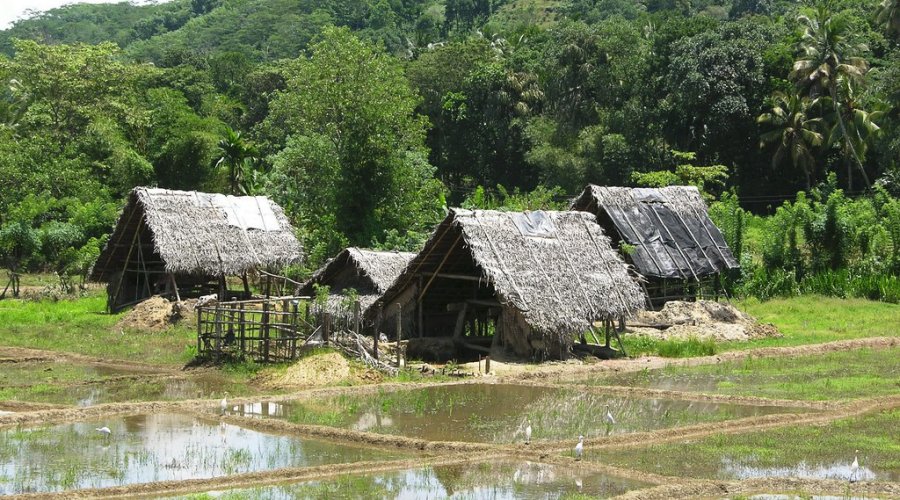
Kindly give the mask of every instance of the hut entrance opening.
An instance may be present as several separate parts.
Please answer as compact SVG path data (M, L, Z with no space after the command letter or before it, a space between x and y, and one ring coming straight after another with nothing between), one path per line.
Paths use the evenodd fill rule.
M420 284L417 291L418 322L420 330L409 336L423 338L422 343L429 344L428 339L440 338L452 340L452 349L441 357L437 353L425 357L452 359L462 362L472 361L489 354L493 348L502 345L502 337L499 324L503 308L497 297L495 287L483 277L483 272L474 260L462 237L460 228L452 225L442 239L442 248L436 248L423 263L417 275Z

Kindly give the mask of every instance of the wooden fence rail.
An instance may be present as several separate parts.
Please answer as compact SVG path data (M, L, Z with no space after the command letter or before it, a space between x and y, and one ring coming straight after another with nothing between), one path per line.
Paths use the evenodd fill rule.
M325 344L333 341L344 332L350 331L360 333L362 328L359 302L343 305L337 308L316 303L312 298L303 296L289 296L258 299L217 302L197 307L198 354L215 357L230 355L251 359L261 362L276 362L296 359L306 345L314 338Z

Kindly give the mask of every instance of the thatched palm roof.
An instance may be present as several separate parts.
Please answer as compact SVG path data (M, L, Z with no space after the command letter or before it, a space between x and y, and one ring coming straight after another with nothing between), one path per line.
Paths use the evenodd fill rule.
M585 331L597 319L627 316L642 308L645 300L640 288L629 275L626 265L611 245L592 215L581 212L511 212L453 209L435 231L423 249L409 264L402 275L384 295L384 303L389 304L421 275L435 274L452 251L457 262L460 245L471 256L475 269L488 284L492 285L501 304L517 309L532 329L562 336Z
M121 269L128 255L135 230L148 231L152 234L153 252L162 261L167 272L210 276L239 274L255 268L280 267L297 262L302 258L302 248L281 208L264 196L238 196L138 187L130 193L126 205L108 242L91 271L91 279L95 281L107 281L112 274Z
M390 286L416 254L407 252L379 251L349 247L330 260L313 275L300 289L300 295L307 295L311 296L315 294L314 285L326 285L330 287L330 293L334 296L331 301L338 305L341 301L340 294L351 287L357 291L362 312L368 309Z
M645 276L680 279L697 279L740 267L720 232L709 217L707 207L695 186L673 186L661 188L635 188L588 185L580 196L573 201L572 209L586 211L596 214L604 227L611 223L621 240L634 247L630 257L638 271Z

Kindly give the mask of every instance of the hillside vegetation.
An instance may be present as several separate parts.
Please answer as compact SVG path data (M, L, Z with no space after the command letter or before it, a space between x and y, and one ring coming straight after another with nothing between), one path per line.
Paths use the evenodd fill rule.
M817 0L798 3L779 0L427 0L178 0L155 4L69 5L20 22L0 34L0 255L7 270L56 272L70 289L83 277L105 241L126 194L136 185L269 195L285 207L311 258L289 273L302 276L346 245L415 250L448 207L560 208L586 184L662 186L672 184L696 184L713 205L712 213L744 264L744 274L729 283L731 290L763 298L810 293L900 301L900 112L900 15L897 0Z

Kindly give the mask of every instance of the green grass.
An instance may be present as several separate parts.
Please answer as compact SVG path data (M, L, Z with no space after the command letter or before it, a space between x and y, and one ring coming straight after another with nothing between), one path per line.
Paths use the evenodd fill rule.
M690 367L671 367L599 378L592 381L605 385L623 385L765 397L781 399L822 400L846 399L900 394L900 348L878 349L862 349L788 358L780 357L755 357L709 365Z
M738 308L750 314L763 323L772 323L784 334L784 338L769 338L754 340L747 342L727 342L718 344L721 351L735 350L774 346L791 346L822 343L833 341L857 338L887 336L900 336L900 305L859 299L846 299L818 296L802 296L761 302L752 298L735 303Z
M695 338L662 340L644 336L623 335L622 340L628 355L633 357L647 354L673 358L704 356L715 354L719 348L714 340L702 340Z
M179 325L157 333L133 331L123 331L115 327L121 315L105 313L106 296L101 292L93 292L87 296L71 300L52 301L0 300L0 345L70 352L113 359L129 360L166 365L182 365L191 359L189 347L195 345L196 333L192 325Z
M734 477L734 473L727 470L726 465L732 463L740 466L764 468L777 467L794 467L802 463L809 466L842 464L847 466L853 459L854 451L858 449L861 465L870 468L883 477L900 475L900 440L897 433L897 424L900 420L900 410L892 410L836 421L823 426L792 426L760 432L732 435L714 435L697 441L630 448L599 456L604 463L674 476L724 479Z

